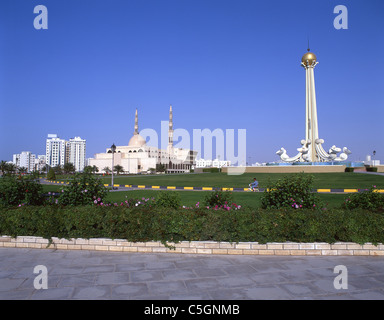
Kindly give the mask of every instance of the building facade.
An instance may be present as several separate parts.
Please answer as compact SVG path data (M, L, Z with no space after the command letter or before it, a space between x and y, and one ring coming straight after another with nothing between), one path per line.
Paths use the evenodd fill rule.
M46 143L46 151L45 160L47 165L51 167L62 166L67 163L73 163L76 172L83 171L86 164L86 140L82 139L79 137L72 138L67 141L65 139L61 139L55 134L49 134Z
M219 168L226 167L231 165L231 161L225 160L220 160L216 159L212 160L198 159L197 158L195 167L198 168L215 167Z
M46 140L46 164L51 167L62 166L65 164L66 156L66 142L64 139L60 139L56 134L48 134L48 138Z
M79 137L74 137L76 138L71 138L66 144L67 163L68 162L73 164L77 172L83 171L86 164L86 140L82 139Z
M96 153L93 159L89 159L89 165L98 167L99 172L106 172L105 168L112 169L112 155L114 166L118 165L122 166L125 173L134 174L148 171L151 169L156 169L157 164L162 164L168 173L178 173L189 172L195 162L197 152L189 149L177 148L173 147L173 114L172 107L170 105L169 117L168 146L166 150L161 149L147 145L145 139L139 134L138 123L138 114L136 109L135 118L134 132L127 146L117 146L114 154L112 154L111 148L107 148L105 153Z
M31 172L35 170L35 167L36 155L31 153L30 151L24 151L19 154L13 154L13 158L12 162L15 166L19 168L23 168L27 169L27 172Z

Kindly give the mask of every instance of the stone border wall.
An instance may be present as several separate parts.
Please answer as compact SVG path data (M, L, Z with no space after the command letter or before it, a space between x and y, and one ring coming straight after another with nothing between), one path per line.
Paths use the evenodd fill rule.
M225 167L221 168L223 173L228 173L229 171L233 173L267 173L299 173L303 172L308 173L328 173L341 172L345 172L346 165L313 165L315 166L309 165L289 165L285 166L271 166L239 167Z
M260 244L256 242L246 242L234 243L224 242L202 241L181 242L176 244L168 243L176 248L172 249L166 247L160 242L131 242L121 239L109 239L105 238L85 239L73 239L69 240L65 239L53 238L53 242L47 249L74 250L88 250L124 252L164 253L199 254L243 255L267 255L318 256L340 255L357 256L384 256L384 244L379 244L376 246L370 243L362 245L354 243L339 242L334 244L320 243L296 243L292 242ZM42 249L47 248L49 241L41 237L22 236L15 238L8 236L2 236L0 239L0 247L19 248L31 248Z

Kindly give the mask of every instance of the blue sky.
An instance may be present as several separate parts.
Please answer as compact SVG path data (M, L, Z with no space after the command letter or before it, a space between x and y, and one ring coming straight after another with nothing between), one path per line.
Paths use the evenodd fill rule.
M0 160L12 160L12 154L27 151L44 155L46 134L55 133L65 139L79 136L87 140L87 158L113 144L126 146L133 132L135 108L139 108L139 129L152 128L160 132L161 121L168 120L169 104L173 106L174 128L183 128L192 133L192 129L247 129L247 160L253 162L278 161L276 151L283 146L292 157L305 135L305 73L299 62L306 51L309 36L311 51L317 55L319 63L315 70L319 131L326 150L334 145L351 149L350 160L362 160L376 149L376 158L384 161L384 61L381 56L384 51L384 2L380 0L259 1L253 0L58 0L2 0L0 14ZM48 30L37 30L33 28L34 7L41 4L48 8ZM335 5L344 4L348 10L348 30L336 30L333 25Z

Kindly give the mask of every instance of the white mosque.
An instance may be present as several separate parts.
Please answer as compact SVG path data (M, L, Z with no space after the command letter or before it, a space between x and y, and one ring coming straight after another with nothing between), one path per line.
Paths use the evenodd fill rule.
M172 106L170 106L169 115L168 146L166 151L156 147L148 146L145 139L139 134L138 123L138 114L136 108L134 132L127 146L116 146L113 160L114 166L118 165L122 166L125 173L134 174L146 172L152 168L155 169L157 164L163 164L167 173L180 173L189 172L196 160L197 152L189 149L179 148L173 147L173 121ZM105 172L105 167L112 168L112 152L111 147L106 149L106 153L99 153L95 154L93 159L89 159L89 165L97 167L101 173Z

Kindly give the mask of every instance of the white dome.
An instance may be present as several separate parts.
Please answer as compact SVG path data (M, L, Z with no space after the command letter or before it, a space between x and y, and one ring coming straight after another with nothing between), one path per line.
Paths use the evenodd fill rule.
M132 138L130 140L128 146L131 147L141 147L145 145L146 143L145 139L138 134L134 134Z

